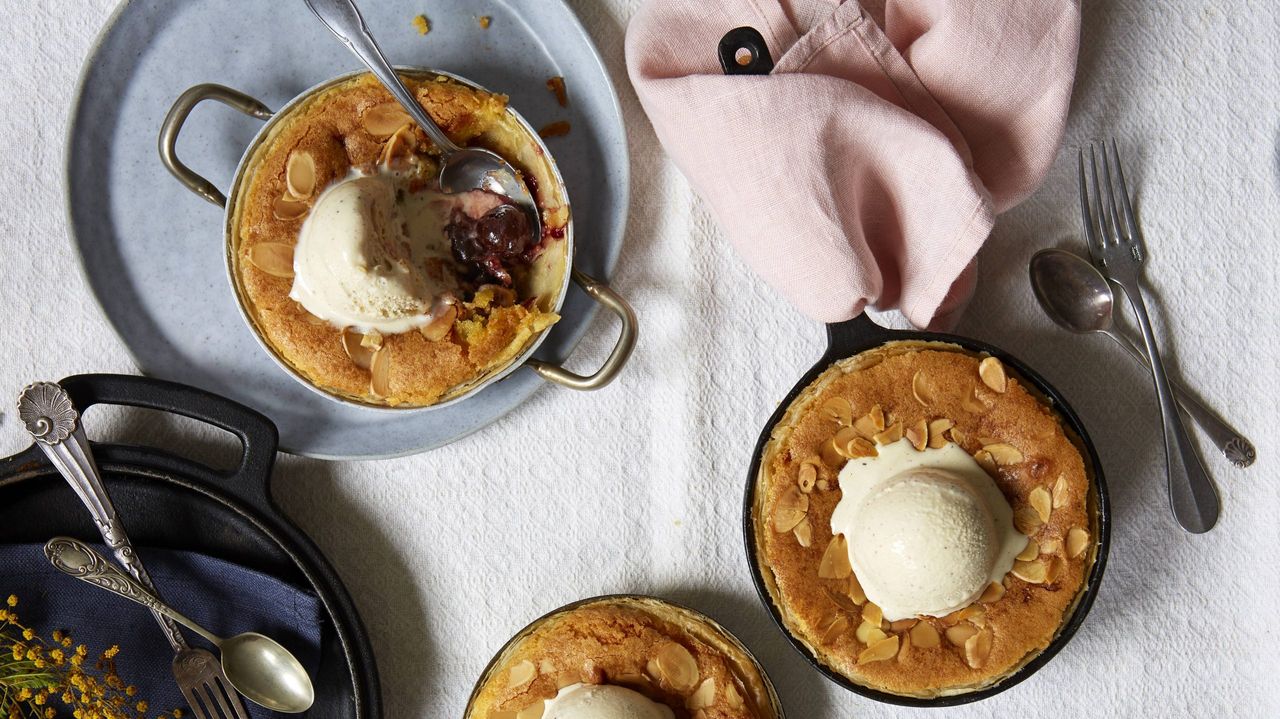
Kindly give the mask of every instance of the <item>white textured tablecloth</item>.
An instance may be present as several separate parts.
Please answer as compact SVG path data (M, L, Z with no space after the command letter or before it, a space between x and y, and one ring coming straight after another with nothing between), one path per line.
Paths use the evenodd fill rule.
M618 383L593 395L547 387L508 418L448 447L412 458L356 464L282 458L276 479L276 498L337 565L373 637L389 718L459 716L478 672L510 634L536 615L574 599L609 592L650 592L685 602L720 619L759 654L793 719L911 714L851 695L810 671L771 624L751 588L739 526L744 470L763 421L824 345L823 333L748 274L660 149L627 83L622 60L623 28L638 0L571 0L598 44L621 91L632 155L632 219L615 286L634 303L642 322L641 344ZM986 702L944 712L949 716L1280 716L1280 475L1280 346L1276 299L1280 242L1280 6L1272 2L1086 2L1079 76L1068 131L1067 145L1112 132L1127 146L1150 249L1151 303L1171 364L1256 443L1260 458L1250 470L1235 470L1210 449L1204 454L1223 495L1223 518L1210 535L1181 533L1168 513L1156 403L1149 378L1104 338L1072 336L1052 326L1033 301L1025 269L1033 251L1058 244L1080 250L1073 157L1064 152L1040 192L1000 221L981 257L981 284L960 332L1001 345L1036 367L1074 403L1099 446L1115 505L1113 545L1101 593L1086 624L1063 653L1028 681ZM79 67L114 4L110 1L0 2L0 389L1 408L29 381L89 371L135 371L83 281L67 234L62 181L64 131ZM89 417L94 438L159 442L200 459L226 460L230 443L189 423L132 411L92 411ZM579 355L582 368L600 359L611 341L612 321L601 318ZM27 445L13 410L2 409L0 454ZM406 4L406 13L430 9L428 1Z

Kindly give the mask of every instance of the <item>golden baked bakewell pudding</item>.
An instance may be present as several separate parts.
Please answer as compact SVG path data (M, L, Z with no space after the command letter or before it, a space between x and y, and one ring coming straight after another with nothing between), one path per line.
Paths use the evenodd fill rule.
M747 540L755 577L769 608L796 646L827 675L857 692L893 703L927 705L960 703L987 696L1028 675L1064 643L1083 616L1081 605L1097 575L1100 500L1093 456L1046 395L999 359L946 342L894 340L832 364L804 387L778 416L763 446L748 497Z
M570 215L559 174L536 134L506 106L506 99L446 75L426 71L403 73L406 83L429 114L456 143L493 149L516 167L534 195L543 225L542 237L533 237L529 216L501 196L482 191L445 195L438 186L440 153L373 76L362 73L335 80L306 93L277 115L246 155L231 194L229 265L240 304L259 339L279 362L310 386L344 400L372 406L417 407L436 405L457 397L513 364L554 323L567 280Z
M533 622L510 640L485 669L468 703L465 719L779 719L783 717L774 689L751 654L720 626L697 612L651 597L622 595L591 598L563 607Z

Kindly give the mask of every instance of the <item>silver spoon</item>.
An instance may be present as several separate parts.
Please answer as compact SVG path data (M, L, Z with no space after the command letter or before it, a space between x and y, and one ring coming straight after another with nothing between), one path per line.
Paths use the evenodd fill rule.
M53 566L62 572L109 591L167 616L205 638L219 649L223 668L228 679L236 690L251 700L269 709L289 713L298 713L308 710L314 702L314 688L305 670L295 657L283 647L264 635L248 632L225 639L219 638L163 603L153 594L90 547L75 539L56 536L45 544L45 554Z
M534 201L527 187L511 164L495 153L482 148L461 147L451 141L423 109L395 72L370 33L353 0L305 0L308 6L328 29L362 61L424 131L444 155L440 176L440 186L446 193L463 192L474 189L484 189L507 197L526 210L531 220L535 239L541 238L541 221Z
M1056 249L1047 249L1036 253L1030 263L1031 284L1037 300L1044 311L1055 324L1075 333L1102 333L1109 337L1150 370L1149 361L1133 340L1114 327L1114 295L1110 284L1090 262L1072 253ZM1247 467L1254 462L1257 454L1253 444L1220 419L1178 383L1170 383L1179 406L1206 434L1232 464L1238 467Z

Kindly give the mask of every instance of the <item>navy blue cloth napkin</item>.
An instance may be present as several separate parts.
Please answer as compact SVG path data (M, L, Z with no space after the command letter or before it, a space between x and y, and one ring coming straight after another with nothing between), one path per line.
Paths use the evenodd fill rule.
M69 631L77 644L87 644L90 662L113 644L121 647L115 665L122 680L137 687L136 699L146 699L151 717L181 707L191 717L169 667L174 654L147 608L54 570L43 554L43 544L0 545L0 603L11 594L19 596L17 611L23 624L36 630L48 643L53 630ZM166 603L218 636L226 637L246 631L257 631L273 638L292 652L315 679L323 623L327 619L319 599L313 594L256 571L201 554L140 547L138 553ZM256 718L298 716L278 714L243 699L251 715ZM191 645L214 649L188 629L182 629ZM92 545L105 556L116 561L103 545Z

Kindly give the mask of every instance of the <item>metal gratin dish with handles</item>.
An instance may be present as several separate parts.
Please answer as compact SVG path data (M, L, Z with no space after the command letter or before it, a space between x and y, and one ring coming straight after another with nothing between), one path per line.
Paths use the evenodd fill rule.
M182 184L199 196L224 209L225 267L241 315L262 348L285 372L312 391L335 401L372 409L398 412L439 409L462 401L526 364L546 380L577 390L592 390L605 386L619 373L633 350L637 334L637 320L631 307L605 283L573 268L574 244L573 219L571 210L562 234L539 258L534 271L539 275L533 280L551 294L548 310L557 313L563 304L570 278L593 299L616 314L621 321L621 333L611 353L592 375L582 376L555 364L530 358L550 332L550 327L538 332L513 356L468 381L450 389L434 404L388 406L338 394L318 386L295 368L264 338L263 332L255 320L237 271L239 224L245 196L261 156L259 152L291 116L322 92L367 73L357 71L327 80L301 93L275 113L251 96L219 84L202 84L191 87L176 100L162 124L159 139L159 150L163 163ZM176 147L184 123L194 107L206 100L217 100L251 117L267 121L247 147L235 171L229 197L221 193L214 184L189 168L177 156ZM530 170L552 181L543 190L569 211L569 203L563 180L551 154L536 131L509 105L504 120L516 128L534 150L521 160L541 165ZM401 67L396 70L404 76L419 78L443 77L484 93L485 88L455 74L422 67Z
M1097 595L1108 555L1110 536L1110 505L1101 462L1080 418L1056 389L1030 367L997 347L966 337L932 332L895 330L882 327L864 314L846 321L827 325L828 343L826 351L785 396L762 429L748 466L742 518L746 556L758 595L779 629L808 663L833 682L857 694L886 703L920 707L953 706L988 698L1018 684L1043 666L1065 646L1084 621ZM859 684L822 662L811 647L789 630L778 600L779 591L771 570L763 564L759 532L769 531L762 513L769 479L765 459L773 446L774 430L784 422L792 408L824 375L859 355L888 345L913 345L999 359L1043 405L1050 408L1083 459L1091 488L1087 500L1092 522L1092 534L1096 539L1092 563L1087 569L1082 585L1048 646L1027 656L1012 672L991 683L971 690L928 697L900 695ZM719 44L719 59L726 74L767 74L774 66L762 35L746 26L728 32Z

